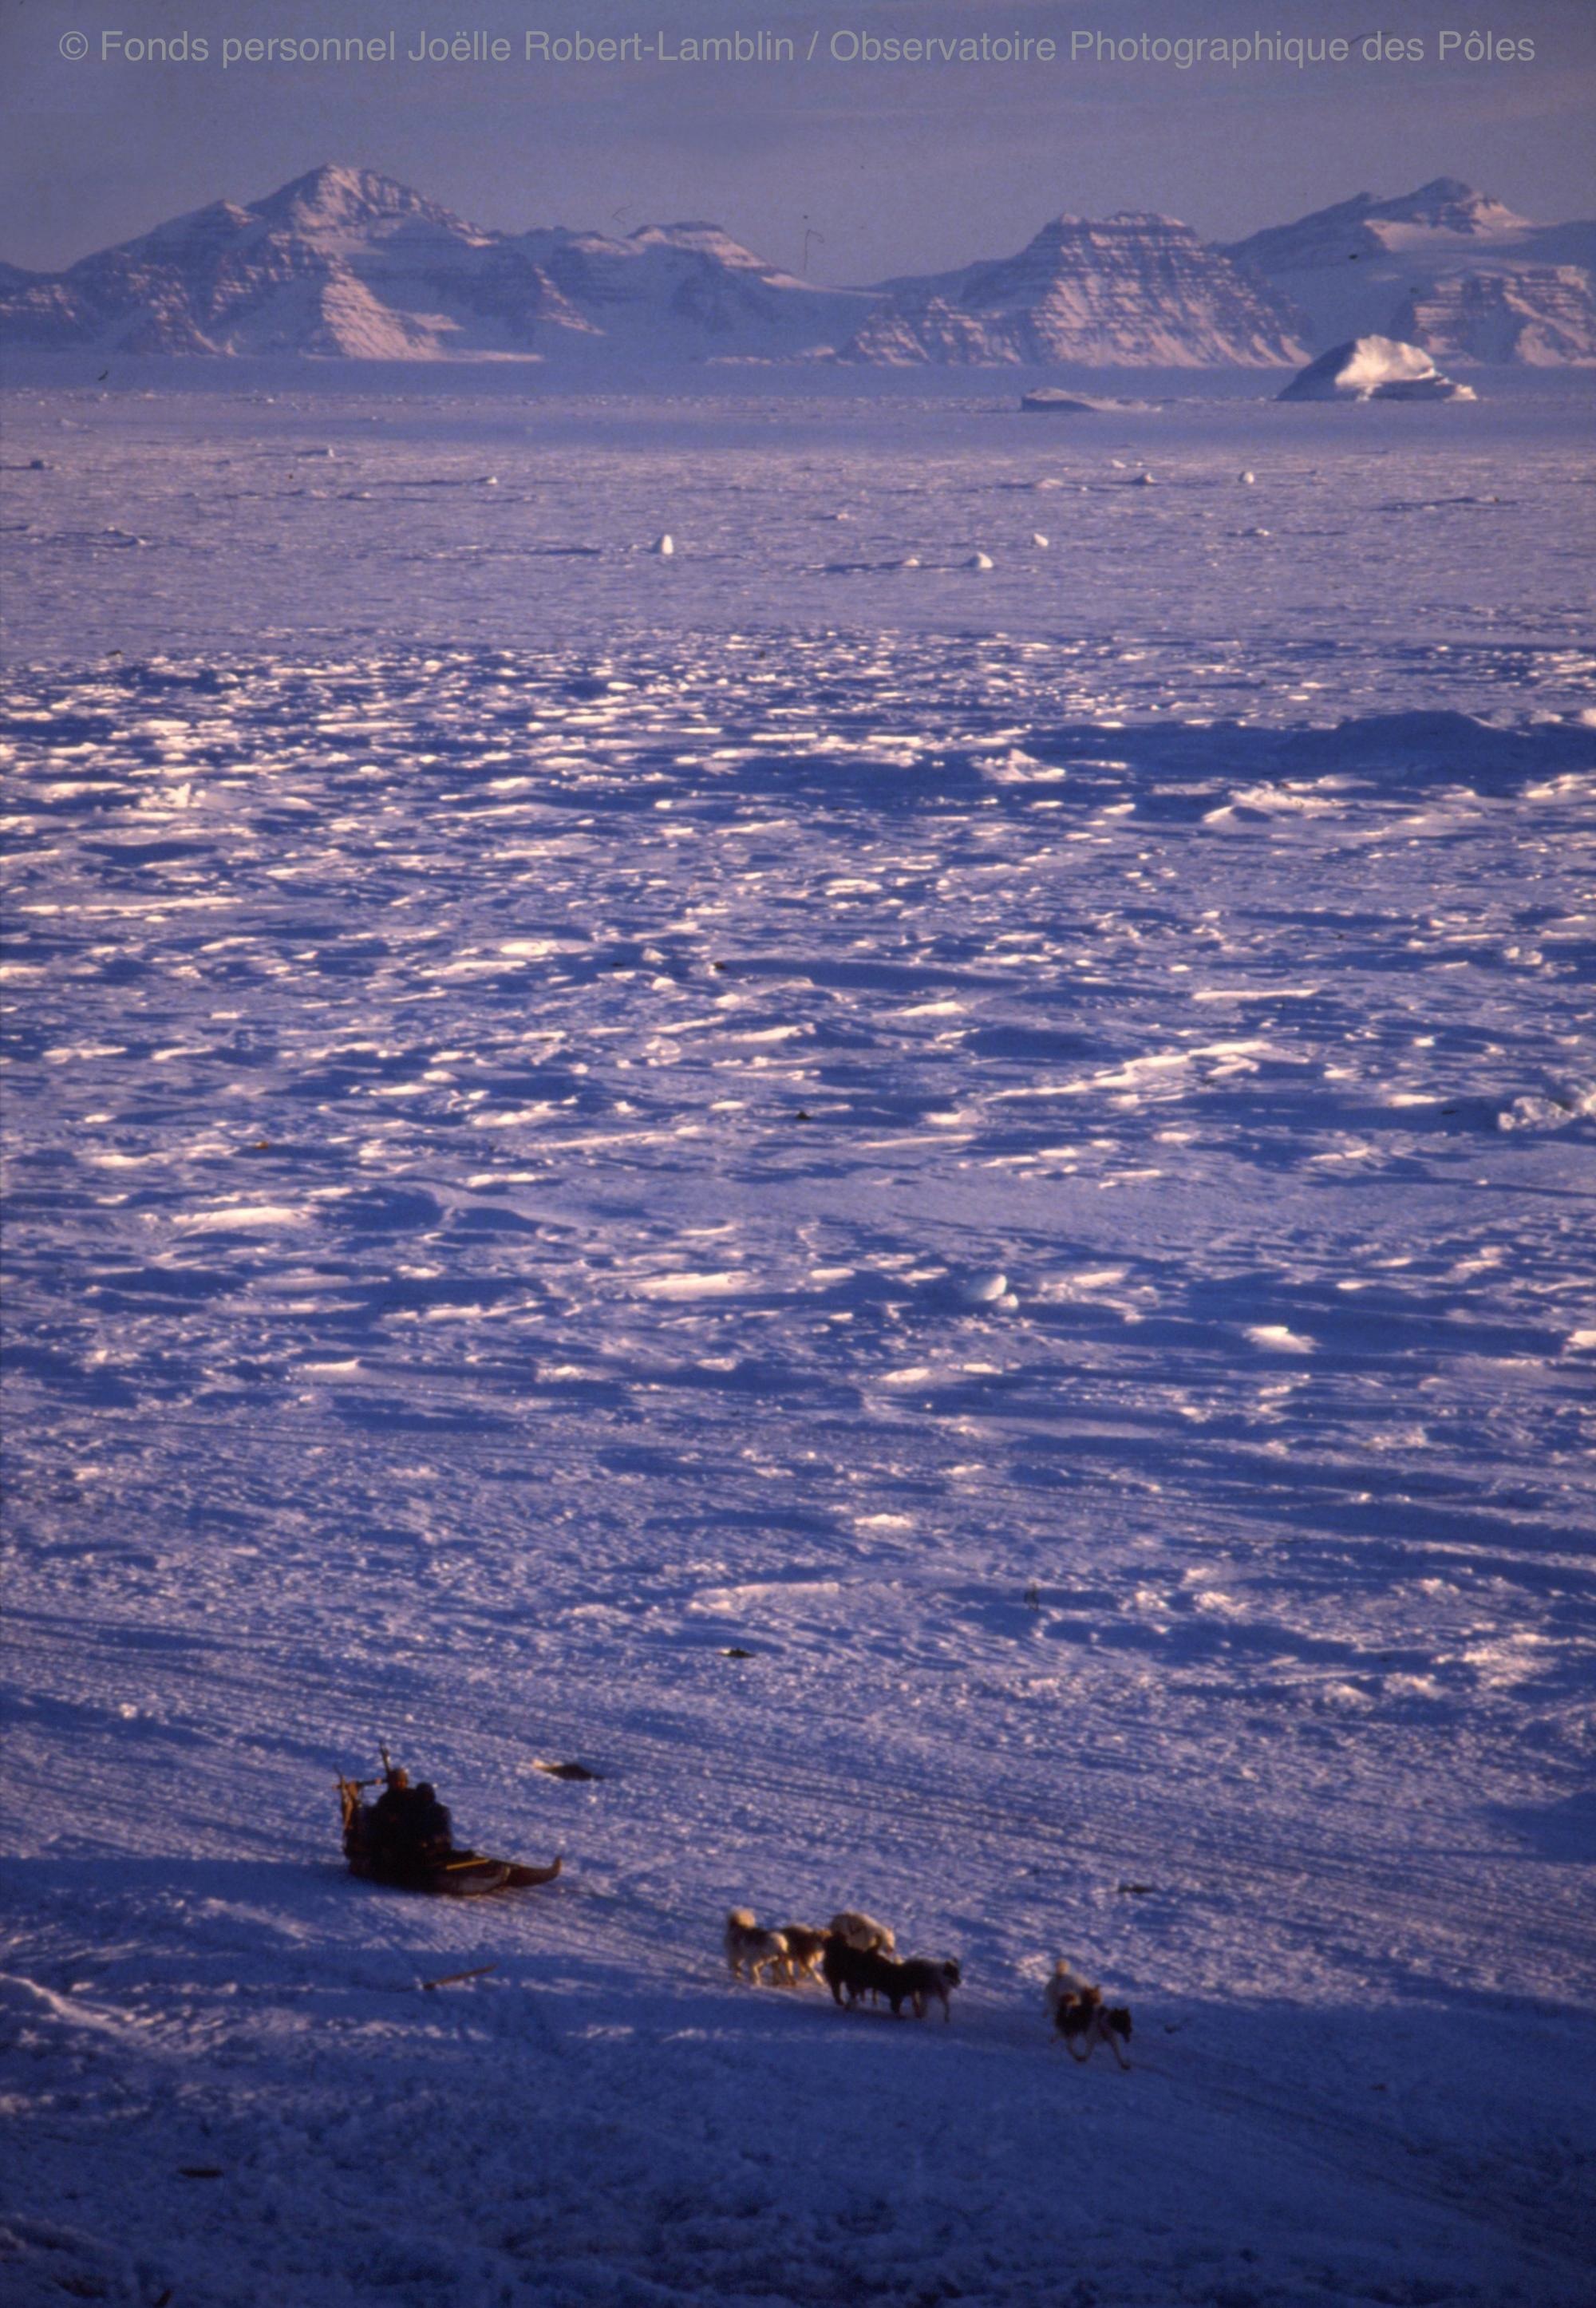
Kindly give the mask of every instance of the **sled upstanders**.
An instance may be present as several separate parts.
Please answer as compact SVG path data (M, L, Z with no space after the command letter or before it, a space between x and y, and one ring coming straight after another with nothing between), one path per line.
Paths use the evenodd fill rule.
M390 1887L434 1895L467 1897L547 1883L559 1876L563 1860L558 1856L548 1866L537 1867L490 1857L468 1850L453 1850L439 1856L406 1856L384 1850L373 1825L375 1806L364 1801L365 1789L384 1782L340 1779L338 1784L342 1816L342 1844L351 1873Z

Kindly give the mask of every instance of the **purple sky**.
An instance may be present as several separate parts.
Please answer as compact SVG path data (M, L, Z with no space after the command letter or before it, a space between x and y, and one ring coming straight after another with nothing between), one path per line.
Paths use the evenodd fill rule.
M409 0L0 0L6 135L0 167L0 257L50 269L221 195L248 202L325 159L396 175L475 221L508 229L554 222L625 230L643 221L709 217L776 262L833 282L933 269L1018 247L1050 213L1148 207L1181 216L1211 237L1232 237L1363 190L1395 194L1442 173L1462 177L1546 221L1596 214L1596 0L487 0L456 10ZM1051 36L1098 30L1121 39L1245 34L1261 30L1321 38L1384 31L1425 42L1425 60L1298 68L1274 65L873 65L827 61L833 33ZM521 60L528 28L556 34L703 36L738 30L793 38L801 61L785 65L644 63L538 69ZM499 33L513 43L509 64L259 64L220 69L223 37L373 36L393 29L402 56L420 31ZM207 64L101 62L100 34L172 38L185 30L211 43ZM1438 31L1477 25L1536 47L1532 63L1436 58ZM88 37L88 59L62 56L64 35Z

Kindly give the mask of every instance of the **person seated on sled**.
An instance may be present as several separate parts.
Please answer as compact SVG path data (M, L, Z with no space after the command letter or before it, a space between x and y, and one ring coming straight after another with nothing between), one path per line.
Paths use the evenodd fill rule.
M452 1854L452 1824L448 1811L439 1802L430 1782L413 1787L402 1766L390 1769L384 1791L372 1809L370 1839L373 1856L382 1866L423 1866L448 1860Z
M451 1813L439 1801L433 1784L423 1782L414 1790L415 1804L412 1830L418 1856L428 1862L447 1861L453 1852Z

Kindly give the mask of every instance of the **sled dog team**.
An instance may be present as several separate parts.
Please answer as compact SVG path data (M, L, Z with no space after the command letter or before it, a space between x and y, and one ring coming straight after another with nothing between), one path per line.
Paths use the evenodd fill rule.
M793 1985L807 1977L824 1981L839 2008L854 2009L867 1994L874 2002L884 1997L895 2019L908 2002L917 2020L923 2019L932 2001L940 2002L945 2021L951 2019L950 1990L962 1984L961 1967L957 1959L899 1959L893 1930L857 1911L841 1911L825 1928L789 1923L775 1930L760 1926L752 1909L738 1908L727 1916L723 1944L732 1977ZM1044 2003L1056 2034L1079 2063L1089 2060L1100 2043L1108 2045L1120 2068L1127 2068L1132 2024L1128 2007L1105 2005L1100 1986L1083 1978L1060 1959L1045 1990Z

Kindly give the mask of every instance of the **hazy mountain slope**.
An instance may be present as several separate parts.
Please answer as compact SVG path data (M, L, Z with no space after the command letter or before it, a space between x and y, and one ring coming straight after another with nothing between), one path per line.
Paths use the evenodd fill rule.
M1480 360L1556 364L1596 362L1596 297L1590 268L1596 263L1596 222L1540 226L1457 179L1442 177L1398 198L1380 202L1367 193L1229 245L1225 252L1238 265L1273 284L1304 311L1316 349L1344 338L1375 332L1408 339L1433 353Z
M602 336L615 348L676 356L791 354L837 339L869 307L869 291L820 291L767 265L712 225L650 226L625 239L548 229L517 236L479 228L395 181L367 171L327 165L246 207L221 201L50 276L16 272L0 282L0 322L13 345L182 354L289 353L391 359L535 353Z
M1591 274L1576 265L1445 273L1414 289L1398 308L1393 323L1398 335L1436 354L1460 359L1546 366L1588 365L1596 359L1596 304Z
M684 222L642 228L625 237L557 229L531 231L513 243L607 338L631 349L729 357L785 357L828 347L857 325L874 302L875 291L819 288L768 264L711 222Z
M539 350L548 332L582 332L588 325L526 256L405 187L370 171L321 167L248 208L220 201L0 297L0 317L13 342L55 349L90 345L126 351L201 354L285 352L392 358L435 357L444 353Z
M1104 220L1060 216L1046 225L1017 255L946 274L888 282L886 301L842 350L844 358L867 362L941 361L1039 364L1069 361L1109 366L1275 365L1302 357L1290 310L1268 287L1239 273L1226 257L1203 245L1188 226L1161 216L1124 211Z

